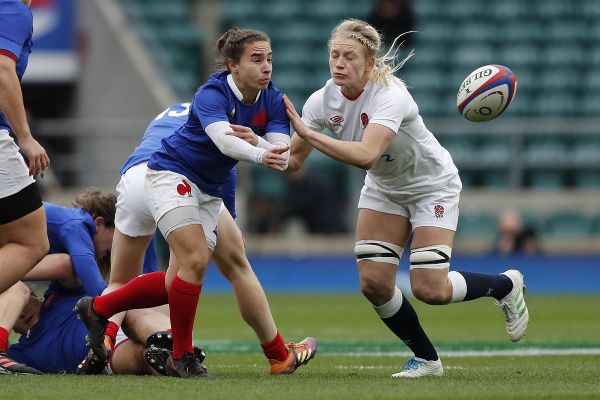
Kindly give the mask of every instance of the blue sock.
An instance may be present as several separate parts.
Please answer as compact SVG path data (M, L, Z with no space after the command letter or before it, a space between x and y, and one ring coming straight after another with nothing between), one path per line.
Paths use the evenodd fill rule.
M463 301L467 301L483 297L492 297L499 300L505 297L513 289L513 283L507 276L499 274L497 275L463 271L456 271L463 276L466 282L467 290L466 295Z

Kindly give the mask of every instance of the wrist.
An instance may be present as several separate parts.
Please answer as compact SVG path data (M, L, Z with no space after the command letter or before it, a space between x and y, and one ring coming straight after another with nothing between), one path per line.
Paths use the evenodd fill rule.
M259 149L259 150L256 154L256 156L255 163L261 165L259 164L264 164L263 159L266 149Z

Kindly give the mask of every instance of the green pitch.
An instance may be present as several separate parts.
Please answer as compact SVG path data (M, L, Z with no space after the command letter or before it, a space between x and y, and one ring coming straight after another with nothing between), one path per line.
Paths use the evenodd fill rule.
M423 325L440 352L445 369L444 377L406 381L390 378L391 373L398 372L407 357L406 348L389 333L360 295L311 295L269 295L272 311L285 340L298 340L310 335L319 338L320 348L316 358L291 376L273 377L268 374L268 367L251 330L241 321L232 297L228 295L203 295L200 300L195 336L208 352L206 364L214 377L208 380L195 381L150 377L85 377L53 375L38 377L0 376L2 398L11 399L158 399L339 399L520 399L550 398L555 399L600 399L600 298L592 296L529 296L528 303L531 319L527 337L517 344L510 343L505 335L501 311L488 299L436 308L413 301Z

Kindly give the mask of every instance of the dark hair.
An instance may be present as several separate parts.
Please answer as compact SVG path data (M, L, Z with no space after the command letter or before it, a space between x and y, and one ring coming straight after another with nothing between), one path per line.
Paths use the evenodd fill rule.
M247 44L253 43L259 41L266 41L270 43L270 40L267 34L261 31L250 29L241 29L234 27L223 34L217 41L217 49L219 54L217 64L217 68L221 70L226 70L230 72L227 60L231 59L238 63Z
M93 218L102 217L104 218L104 226L109 228L114 226L114 222L116 210L116 196L112 193L106 193L102 192L96 188L87 188L84 192L77 196L73 204L73 206L81 208L87 211Z

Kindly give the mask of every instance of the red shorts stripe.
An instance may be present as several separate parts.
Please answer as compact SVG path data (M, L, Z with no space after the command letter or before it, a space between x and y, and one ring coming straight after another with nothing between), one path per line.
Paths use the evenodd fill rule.
M7 50L1 49L0 50L0 54L1 54L10 58L16 63L18 60L17 56L11 52Z

